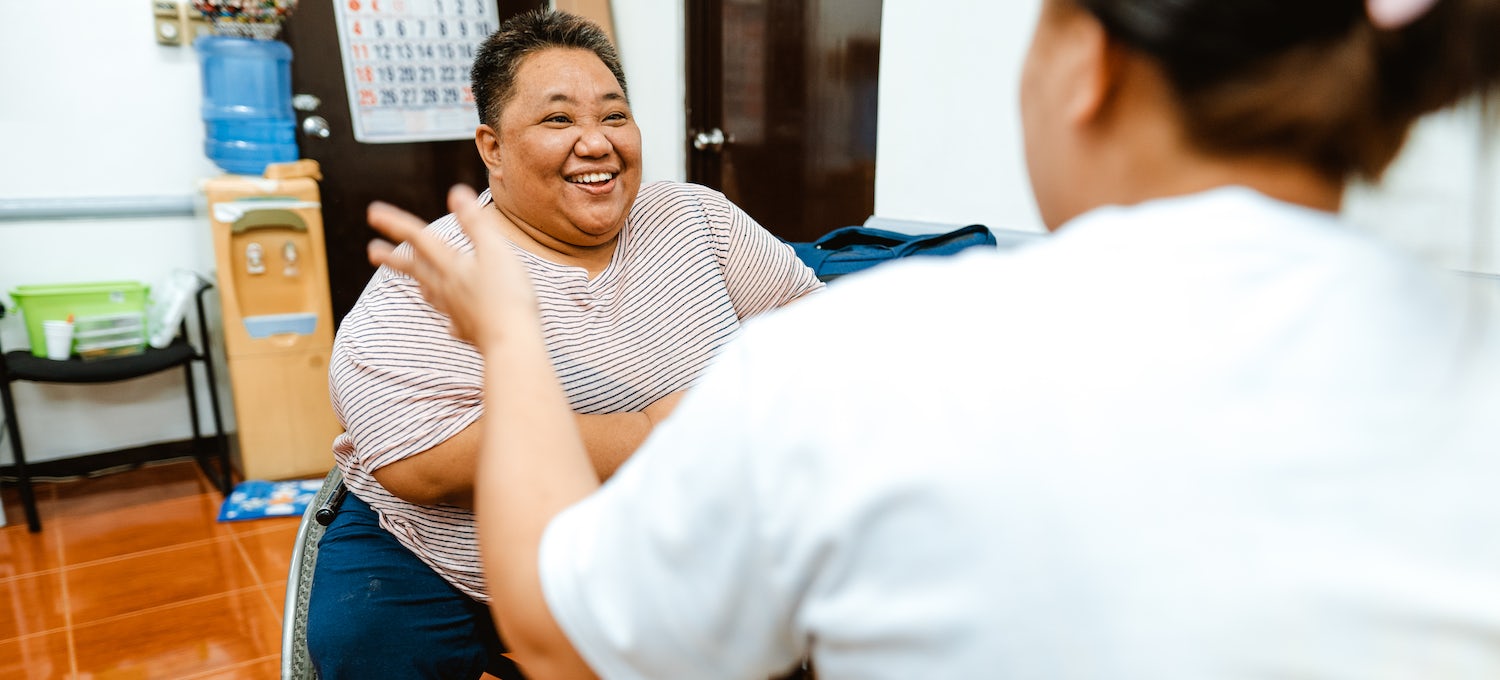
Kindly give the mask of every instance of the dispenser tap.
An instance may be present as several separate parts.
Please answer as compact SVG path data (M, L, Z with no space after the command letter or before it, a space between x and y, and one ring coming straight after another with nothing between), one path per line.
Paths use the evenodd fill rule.
M257 242L250 242L246 247L246 270L248 274L255 275L264 274L265 268L262 246Z
M282 249L285 262L284 272L284 276L290 277L298 275L298 269L297 265L298 257L298 251L294 242L288 239L284 244Z

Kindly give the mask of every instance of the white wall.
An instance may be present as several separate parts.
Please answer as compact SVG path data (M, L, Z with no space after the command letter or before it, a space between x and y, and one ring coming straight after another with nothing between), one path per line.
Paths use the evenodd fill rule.
M0 79L6 89L0 107L0 199L181 196L194 195L198 179L219 173L203 156L198 67L192 49L157 46L148 1L86 0L68 6L76 20L60 21L52 4L0 0ZM0 220L0 294L17 285L127 279L155 284L177 267L209 274L214 253L206 219L184 217L20 222ZM180 371L173 371L131 381L103 386L13 384L30 462L191 437ZM8 350L27 345L21 319L12 314L0 322L0 336ZM233 422L221 360L220 385L230 427ZM0 461L11 462L9 445L0 447Z
M1500 188L1500 134L1485 135L1479 108L1471 104L1430 116L1414 129L1406 147L1379 187L1356 186L1347 195L1345 214L1352 221L1442 267L1456 270L1500 274L1500 203L1495 202Z
M875 214L887 218L960 224L981 223L996 229L1042 230L1026 178L1017 98L1020 68L1039 6L1038 0L957 0L936 4L919 0L884 0L882 22Z
M686 101L684 47L685 26L684 10L682 0L614 0L612 7L616 36L630 93L632 109L642 133L643 151L643 182L664 180L684 181L686 177Z

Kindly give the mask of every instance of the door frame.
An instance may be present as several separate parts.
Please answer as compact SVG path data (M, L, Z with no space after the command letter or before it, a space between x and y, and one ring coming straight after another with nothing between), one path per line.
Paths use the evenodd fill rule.
M722 0L685 0L685 12L686 100L687 104L686 129L682 141L685 155L688 181L710 186L722 185L721 166L714 152L697 150L692 143L694 136L700 132L723 126L721 116L723 96L722 88L705 85L710 82L716 82L722 69Z

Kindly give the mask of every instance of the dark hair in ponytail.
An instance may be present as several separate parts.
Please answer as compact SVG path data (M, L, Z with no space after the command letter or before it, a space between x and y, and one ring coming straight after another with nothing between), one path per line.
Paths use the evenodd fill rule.
M1071 0L1095 16L1113 38L1159 62L1178 95L1191 139L1205 150L1224 153L1277 153L1309 162L1333 178L1378 179L1402 146L1411 124L1421 115L1449 106L1472 94L1487 95L1500 79L1500 0L1439 0L1427 13L1400 29L1383 30L1370 23L1363 0Z

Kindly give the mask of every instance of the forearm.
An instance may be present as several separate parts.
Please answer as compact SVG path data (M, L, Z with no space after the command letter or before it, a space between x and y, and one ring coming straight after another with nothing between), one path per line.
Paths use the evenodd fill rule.
M654 426L646 413L630 412L630 413L575 415L576 424L596 475L602 481L608 479L645 440Z
M473 508L474 485L482 427L481 422L476 422L443 442L419 454L377 469L372 475L387 491L408 502L426 505L449 505L466 508Z
M378 469L373 476L391 493L408 502L427 505L443 504L473 509L474 485L482 427L478 422L426 452ZM652 417L642 412L575 415L576 425L598 480L608 479L645 440L655 425Z
M539 334L515 332L506 341L483 348L487 364L485 382L487 405L477 484L484 491L476 499L482 557L492 600L491 609L501 629L502 635L524 666L530 658L540 666L578 664L576 671L587 672L550 614L543 597L537 565L541 538L550 520L568 506L586 497L599 486L599 479L580 438L578 426L554 374Z

